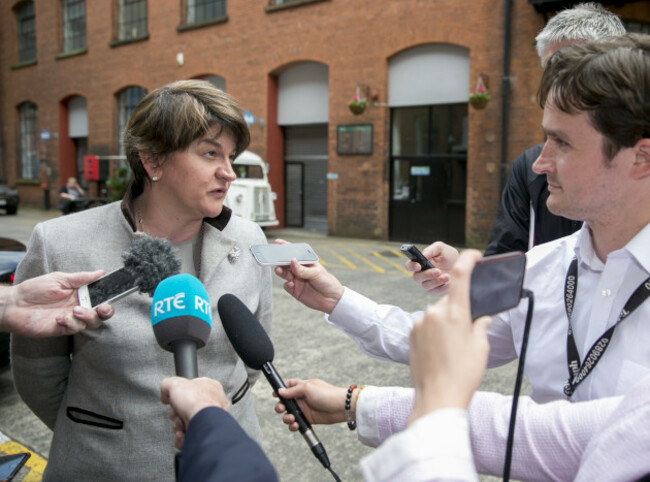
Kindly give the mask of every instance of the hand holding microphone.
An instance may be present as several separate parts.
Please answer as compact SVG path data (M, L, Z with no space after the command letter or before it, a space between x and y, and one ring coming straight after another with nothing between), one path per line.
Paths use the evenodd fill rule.
M274 349L272 343L267 334L259 322L247 307L235 296L231 294L225 294L219 299L218 309L225 332L238 355L249 368L262 371L276 393L286 385L272 363L274 356ZM299 430L314 454L324 467L328 469L338 481L338 476L334 473L324 447L314 432L295 400L280 398L287 409L293 415L299 426Z

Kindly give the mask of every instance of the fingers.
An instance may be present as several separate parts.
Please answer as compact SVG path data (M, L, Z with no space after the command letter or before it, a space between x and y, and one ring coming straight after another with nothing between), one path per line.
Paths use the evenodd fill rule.
M69 283L72 288L78 288L84 285L91 283L105 274L105 270L98 270L90 272L64 273L59 273L67 283Z
M469 296L471 277L471 272L476 264L481 258L481 253L476 250L465 250L461 254L451 270L451 275L454 280L450 285L449 290L449 303L451 307L457 307L469 311Z
M179 377L169 377L162 380L160 387L160 394L162 403L168 405L170 402L170 393L173 387L177 382Z

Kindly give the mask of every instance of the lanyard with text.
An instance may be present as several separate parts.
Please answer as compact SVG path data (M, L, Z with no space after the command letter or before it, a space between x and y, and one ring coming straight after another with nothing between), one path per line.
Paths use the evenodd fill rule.
M596 365L607 348L616 327L650 296L650 278L646 279L634 292L625 304L618 317L615 324L605 331L601 336L592 346L581 365L580 358L573 334L571 319L577 291L578 274L576 257L574 258L568 270L565 283L565 307L568 319L567 350L567 356L569 377L564 387L564 394L570 398L579 384L586 378Z

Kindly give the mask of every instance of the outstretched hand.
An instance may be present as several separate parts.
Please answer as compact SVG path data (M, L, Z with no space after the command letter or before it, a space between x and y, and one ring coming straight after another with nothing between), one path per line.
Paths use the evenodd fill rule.
M311 265L301 265L294 258L289 266L276 266L275 273L285 280L284 287L285 291L308 307L330 314L339 301L343 294L344 288L337 278L331 274L319 263ZM281 244L287 242L278 238L275 242Z
M229 410L230 402L226 396L222 386L218 381L207 378L198 378L190 380L182 377L170 377L163 380L160 387L161 400L163 404L170 405L169 417L172 422L172 429L175 435L175 445L179 450L183 446L186 428L193 417L204 408L211 407L218 407L225 410Z
M479 384L486 367L489 347L486 331L491 321L490 317L482 317L472 323L469 297L471 273L475 264L481 257L481 253L475 250L463 251L451 272L452 280L449 289L449 294L427 310L426 315L415 323L410 335L410 361L411 375L416 392L413 412L408 421L412 421L439 408L450 407L466 408Z
M287 388L279 390L280 396L286 399L295 399L308 422L312 424L332 424L346 421L345 407L346 388L336 387L318 379L307 380L291 379L285 382ZM282 421L288 425L291 431L297 431L300 427L291 413L284 413ZM275 409L276 413L283 413L287 411L285 406L281 401L276 404Z
M408 260L405 265L407 270L413 272L413 280L421 284L424 289L431 294L443 294L447 292L448 286L451 279L450 272L459 255L458 250L451 246L439 241L437 241L422 250L422 254L433 263L435 268L423 271L418 263Z
M103 304L94 309L78 306L77 288L96 280L105 273L101 270L92 272L67 273L55 272L27 280L7 289L7 301L0 320L2 330L29 337L40 337L70 335L85 329L96 329L115 312L109 304Z

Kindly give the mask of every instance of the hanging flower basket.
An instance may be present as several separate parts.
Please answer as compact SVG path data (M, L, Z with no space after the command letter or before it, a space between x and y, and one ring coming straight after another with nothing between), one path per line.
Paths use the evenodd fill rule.
M359 115L363 113L367 107L368 103L366 99L361 99L358 95L354 95L348 105L351 112L355 115Z
M477 82L476 93L469 93L469 102L471 106L478 110L484 109L489 102L491 97L489 92L485 86L483 79L480 74Z
M469 102L471 106L478 110L481 110L485 108L489 102L490 98L490 93L476 93L474 94L470 94L469 98Z

